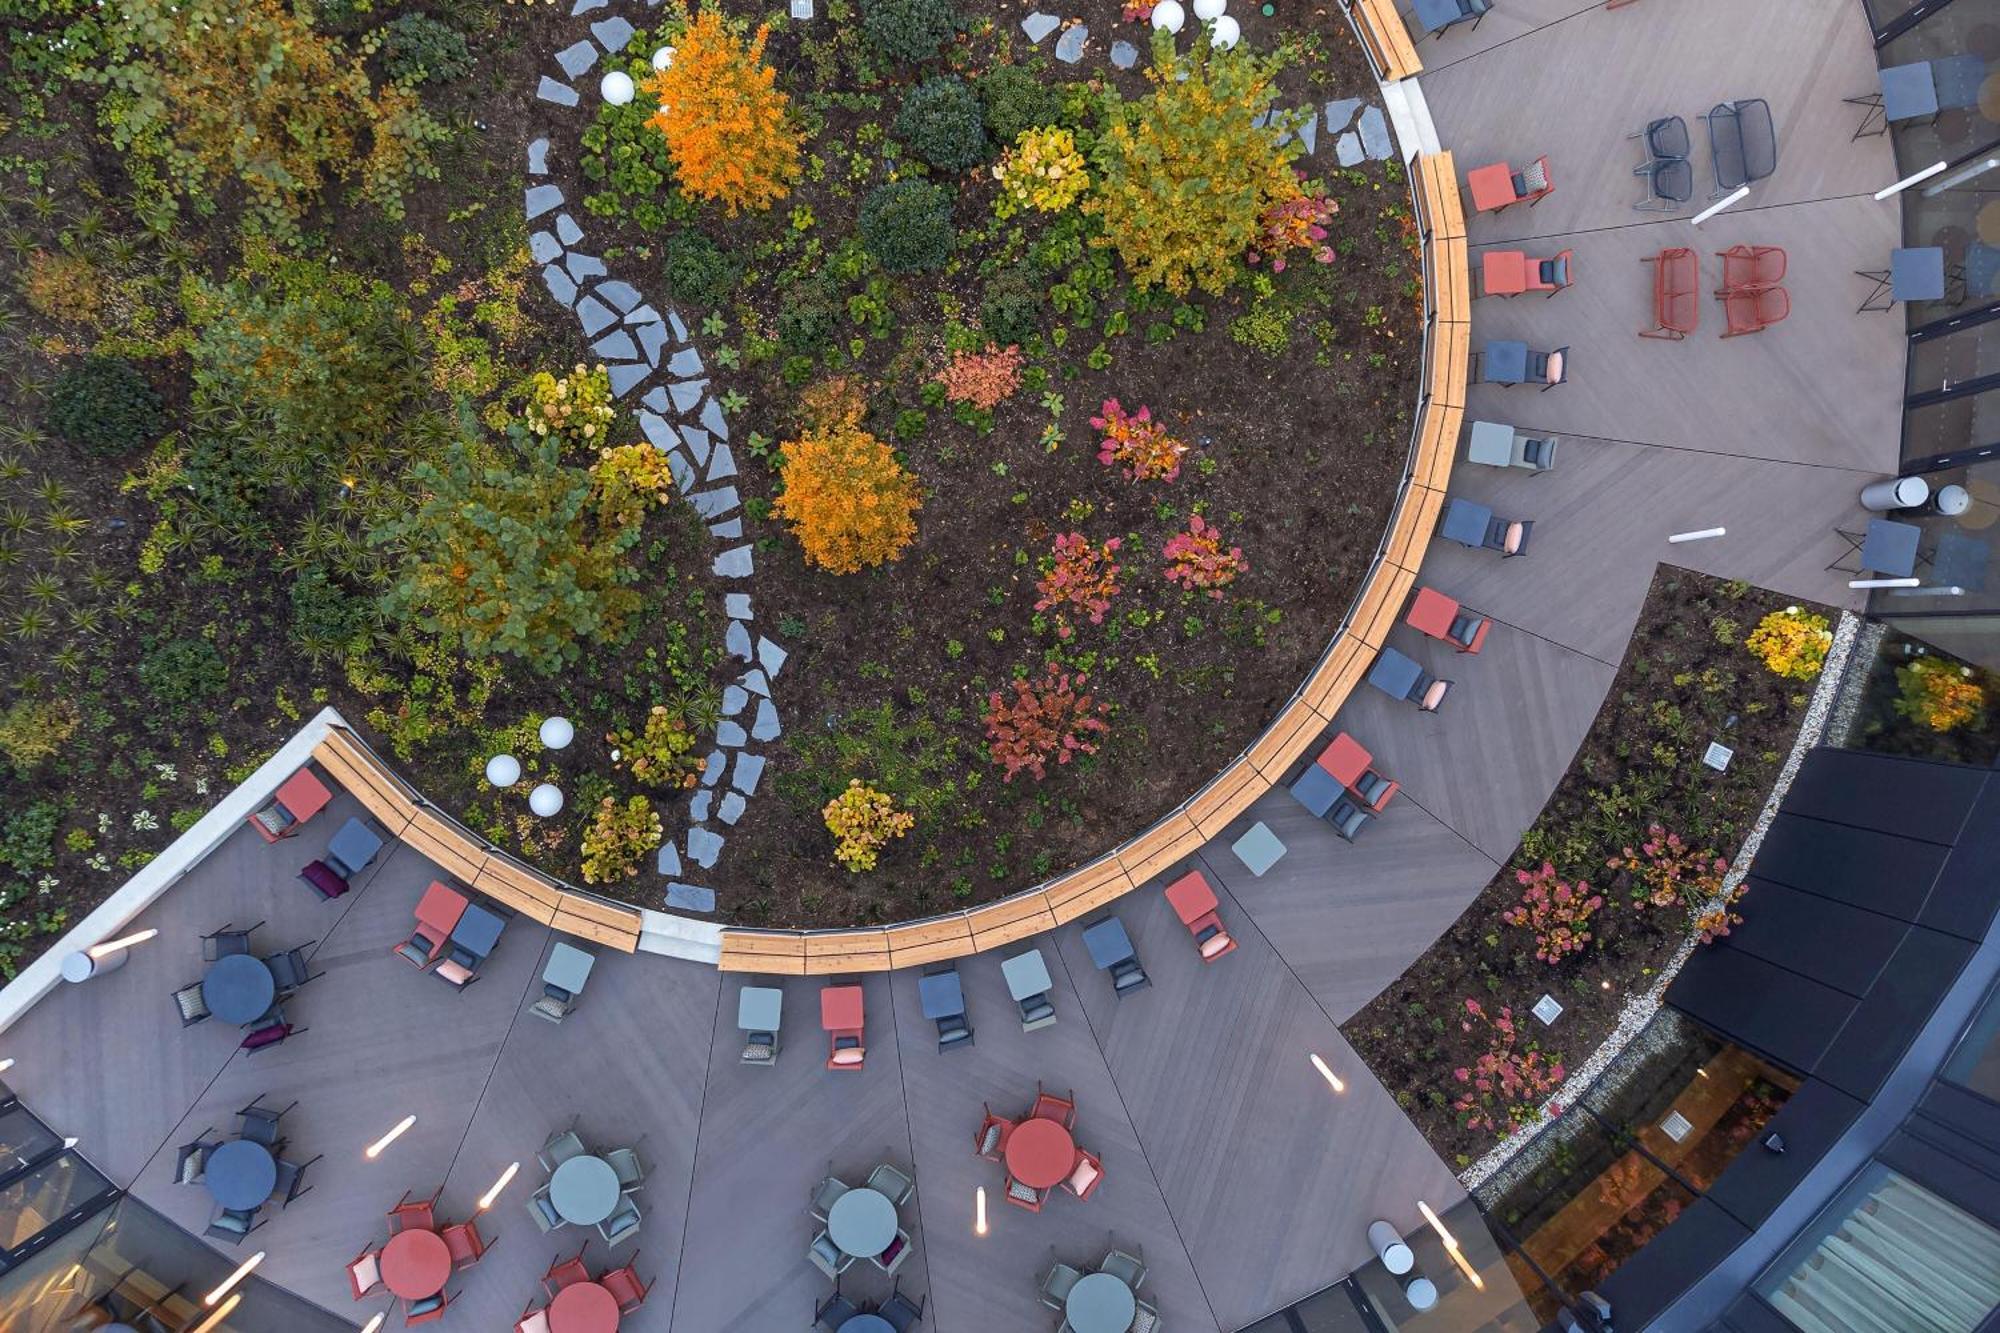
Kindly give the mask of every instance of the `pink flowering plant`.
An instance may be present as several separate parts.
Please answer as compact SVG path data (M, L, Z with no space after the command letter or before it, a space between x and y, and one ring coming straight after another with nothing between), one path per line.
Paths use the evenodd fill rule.
M1115 397L1103 401L1099 415L1091 418L1090 424L1101 433L1098 461L1107 466L1119 466L1128 479L1173 481L1179 474L1181 459L1188 449L1185 444L1170 437L1162 424L1153 421L1149 408L1143 405L1129 415Z
M1220 599L1224 588L1250 569L1240 547L1223 548L1220 530L1196 514L1191 516L1188 529L1172 536L1164 546L1167 579L1188 591L1205 590L1211 598Z
M1535 934L1536 959L1553 965L1565 957L1584 953L1593 938L1587 922L1604 904L1603 896L1592 892L1587 882L1566 883L1557 876L1552 864L1545 861L1537 870L1516 870L1516 879L1524 888L1519 904L1502 913L1502 920L1509 925L1528 928Z
M1747 888L1741 883L1726 892L1724 886L1728 862L1709 849L1697 850L1659 824L1650 825L1647 837L1636 850L1629 846L1607 861L1607 867L1624 875L1634 910L1679 908L1688 915L1690 930L1703 945L1730 933L1732 926L1743 920L1733 909Z
M1308 193L1274 202L1259 217L1259 232L1246 257L1253 266L1268 256L1273 273L1283 272L1287 265L1286 253L1292 250L1308 250L1314 262L1324 265L1332 263L1336 254L1328 242L1327 224L1340 209L1337 202Z
M1087 614L1091 624L1101 624L1114 596L1121 590L1120 567L1114 558L1123 541L1115 537L1095 546L1078 531L1056 536L1052 555L1044 558L1037 590L1040 595L1035 605L1036 612L1057 609L1057 635L1067 640L1073 631L1062 613L1070 608Z
M1463 1126L1470 1130L1484 1130L1504 1136L1533 1120L1541 1104L1561 1086L1566 1071L1558 1056L1543 1052L1531 1038L1525 1037L1514 1020L1511 1008L1503 1006L1490 1016L1476 999L1466 998L1460 1024L1462 1032L1485 1031L1487 1048L1470 1067L1455 1068L1452 1076L1462 1090L1452 1105Z

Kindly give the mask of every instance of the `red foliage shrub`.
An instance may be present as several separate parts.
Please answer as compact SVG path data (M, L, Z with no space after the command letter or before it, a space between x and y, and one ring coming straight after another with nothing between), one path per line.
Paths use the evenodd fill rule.
M1078 689L1087 679L1047 668L1039 681L1013 680L1014 699L1008 700L1000 690L991 693L985 719L991 760L1003 768L1003 781L1010 782L1024 768L1038 780L1045 778L1047 761L1068 764L1076 753L1093 754L1097 747L1088 737L1109 729L1100 716L1108 707Z
M1092 624L1101 624L1112 597L1120 591L1120 566L1113 559L1123 540L1115 537L1098 546L1093 545L1080 533L1072 532L1055 537L1053 556L1043 561L1043 571L1036 587L1040 595L1034 610L1075 607L1087 612ZM1070 638L1071 628L1059 614L1057 630L1059 637Z

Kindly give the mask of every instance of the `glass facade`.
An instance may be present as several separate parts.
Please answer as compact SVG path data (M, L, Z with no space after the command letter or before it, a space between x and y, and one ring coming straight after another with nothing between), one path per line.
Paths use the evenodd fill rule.
M1851 670L1865 673L1853 691L1859 699L1838 742L1845 747L1915 758L1987 767L2000 760L2000 614L1963 616L1891 617L1872 657L1857 660Z
M1992 77L2000 61L2000 23L1996 23L1990 3L1979 0L1956 0L1929 8L1912 22L1905 20L1894 34L1878 44L1877 59L1882 68L1928 66L1926 85L1935 92L1936 113L1930 117L1910 116L1888 126L1900 173L1908 175L1939 162L1958 164L2000 141L2000 93Z
M1951 1056L1939 1072L1942 1080L1975 1093L1995 1103L2000 1103L2000 987L1996 987L1989 995Z

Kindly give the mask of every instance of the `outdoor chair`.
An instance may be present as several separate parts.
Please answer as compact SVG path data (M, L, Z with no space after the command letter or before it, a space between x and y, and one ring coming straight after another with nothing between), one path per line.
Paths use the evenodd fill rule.
M809 1213L824 1223L834 1203L851 1188L830 1174L814 1189L809 1201Z
M202 991L201 982L181 987L173 993L173 999L184 1028L206 1020L211 1016Z
M574 1009L574 997L571 992L552 983L544 982L542 995L536 999L530 1007L530 1012L540 1018L560 1025Z
M1079 1145L1077 1163L1070 1175L1061 1183L1061 1187L1082 1201L1087 1201L1103 1181L1103 1171L1101 1159Z
M586 1152L585 1146L572 1126L552 1135L538 1152L538 1159L546 1171L552 1173L565 1162Z
M759 1030L746 1032L745 1044L740 1057L740 1063L756 1066L774 1068L779 1045L778 1033Z
M205 1140L210 1129L206 1128L189 1143L178 1145L174 1178L176 1183L187 1184L199 1183L203 1179L208 1154L219 1144Z
M1350 790L1365 809L1372 813L1380 813L1400 787L1398 782L1388 779L1374 768L1369 768L1358 777Z
M1680 340L1698 330L1700 309L1698 294L1700 280L1698 259L1693 250L1686 247L1669 247L1639 261L1653 266L1652 299L1653 326L1638 333L1645 338Z
M595 1227L607 1246L615 1246L636 1235L640 1227L642 1216L638 1207L629 1194L624 1194L611 1214Z
M1721 337L1730 338L1757 333L1784 320L1790 313L1789 295L1783 287L1768 287L1756 290L1735 292L1724 298L1726 330Z
M559 1258L553 1261L542 1280L545 1293L551 1301L563 1290L574 1283L591 1281L589 1270L582 1257L587 1249L587 1242L575 1255L566 1260Z
M1537 472L1547 471L1555 466L1556 451L1559 438L1553 436L1536 438L1517 431L1513 437L1510 466Z
M250 952L249 935L265 922L261 921L239 931L229 924L202 938L202 957L205 962L215 962L221 958Z
M1633 174L1646 179L1648 193L1633 207L1646 211L1671 211L1691 200L1694 192L1693 171L1688 159L1690 143L1685 121L1678 115L1653 120L1643 130L1627 137L1646 140L1647 160L1633 170Z
M290 1037L307 1031L306 1027L296 1027L286 1022L280 1017L276 1021L262 1024L246 1034L239 1043L239 1049L251 1054L282 1043Z
M1785 278L1788 261L1787 252L1780 247L1739 244L1717 254L1724 262L1723 284L1715 293L1717 297L1726 297L1734 293L1774 286Z
M1571 269L1573 261L1573 251L1565 249L1552 258L1529 261L1525 291L1544 291L1549 298L1573 284Z
M835 1279L853 1263L855 1257L839 1250L825 1230L821 1230L809 1244L807 1255L810 1262L831 1279Z
M226 1208L219 1208L206 1225L204 1235L210 1238L226 1241L232 1245L239 1244L251 1232L264 1225L264 1221L258 1220L254 1212L242 1212Z
M1113 964L1109 970L1115 994L1119 999L1129 993L1133 993L1150 985L1151 980L1135 956Z
M1233 951L1239 946L1221 925L1219 911L1212 911L1191 926L1190 931L1202 962L1206 965Z
M938 1037L938 1048L940 1052L962 1046L968 1047L973 1044L974 1034L964 1014L940 1017L935 1021Z
M1511 179L1516 202L1526 202L1532 207L1542 198L1553 192L1554 187L1550 173L1548 156L1544 155L1521 171L1513 174Z
M1004 1196L1007 1202L1032 1212L1040 1212L1046 1197L1046 1192L1027 1185L1008 1174L1005 1184Z
M871 1257L871 1262L886 1275L893 1276L907 1260L911 1252L910 1237L908 1233L899 1228L894 1239L890 1243L880 1254Z
M603 1156L607 1163L611 1165L619 1181L622 1192L629 1193L642 1187L645 1177L645 1169L636 1151L628 1147L620 1147L606 1151Z
M444 1240L451 1255L454 1270L466 1268L478 1262L488 1247L488 1242L480 1235L475 1219L444 1226L439 1232L440 1237Z
M815 1311L815 1326L829 1333L835 1333L849 1320L861 1313L854 1303L836 1290Z
M1494 0L1415 0L1415 15L1427 34L1435 38L1448 28L1470 20L1475 30L1485 13L1492 8Z
M1453 682L1437 678L1425 671L1420 671L1406 698L1417 705L1420 711L1437 713Z
M1114 1248L1106 1256L1097 1270L1117 1277L1128 1287L1136 1292L1142 1286L1148 1271L1143 1259L1143 1249L1136 1255Z
M268 804L252 813L247 821L260 835L266 843L273 843L288 835L298 820L275 796Z
M406 1303L405 1310L405 1327L413 1325L441 1320L451 1299L451 1293L442 1291L435 1295Z
M394 947L393 952L420 969L428 968L439 952L440 946L418 930L413 932L407 940Z
M1482 548L1500 552L1503 559L1526 554L1533 526L1533 521L1506 520L1496 517L1489 521L1481 544Z
M473 983L480 979L480 974L477 970L477 959L453 947L433 970L432 975L448 983L461 993Z
M993 1161L1000 1160L1008 1137L1014 1129L1015 1122L1005 1117L992 1114L990 1107L983 1104L984 1117L975 1139L975 1152L978 1157Z
M1448 641L1452 642L1456 651L1468 654L1477 654L1481 649L1485 638L1491 627L1490 619L1478 613L1462 609L1453 617L1447 632Z
M281 999L296 991L308 982L324 974L310 972L305 953L316 940L267 957L262 960L273 975L278 995Z
M277 1164L277 1174L272 1194L283 1196L282 1207L286 1207L305 1193L310 1192L312 1187L303 1183L306 1170L325 1155L319 1154L305 1162L296 1163L279 1158Z
M1047 991L1021 999L1018 1003L1024 1033L1057 1023L1057 1016Z
M1346 841L1353 842L1360 829L1370 818L1369 813L1343 794L1325 816L1326 822L1331 825L1336 833Z
M541 1189L534 1192L528 1200L528 1210L545 1235L566 1224L564 1220L554 1208L549 1187L545 1184Z
M1159 1318L1157 1310L1144 1302L1135 1300L1135 1312L1134 1319L1128 1329L1128 1333L1153 1333L1159 1326Z
M1038 1080L1036 1096L1031 1109L1030 1118L1048 1118L1061 1124L1066 1128L1073 1128L1076 1116L1076 1106L1073 1089L1067 1097L1059 1097L1044 1091L1042 1085Z
M890 1324L895 1333L905 1333L921 1321L926 1299L920 1296L915 1304L901 1294L899 1283L892 1290L890 1298L881 1305L876 1312L879 1317Z
M354 1301L362 1300L381 1283L380 1250L366 1247L346 1266Z
M1530 350L1527 359L1527 381L1540 381L1543 391L1565 382L1567 377L1569 347L1565 346L1546 353Z
M869 1174L866 1184L868 1188L884 1195L898 1208L904 1205L915 1191L915 1181L891 1164L884 1163L876 1166Z
M514 1333L551 1333L547 1308L537 1308L532 1299L525 1306L522 1314L515 1327Z
M1079 1270L1059 1261L1054 1263L1041 1280L1041 1300L1044 1305L1059 1311L1064 1309L1068 1295L1083 1275Z
M865 1051L858 1033L830 1033L829 1052L826 1068L838 1070L860 1070L865 1062Z
M330 901L346 894L349 890L348 879L322 859L310 862L300 870L299 879L315 892L322 900Z
M600 1285L606 1288L617 1301L621 1314L630 1314L642 1305L652 1285L641 1280L636 1270L636 1252L631 1261L622 1267L607 1271L598 1280Z
M1773 174L1777 163L1777 149L1774 126L1768 102L1762 99L1746 99L1718 104L1702 117L1707 123L1715 183L1714 198Z
M429 1198L412 1202L408 1190L388 1213L389 1233L392 1237L406 1229L436 1231L434 1208L443 1188L441 1184Z
M261 1097L238 1111L241 1137L275 1150L284 1141L278 1133L282 1117L298 1105L296 1100L281 1110L275 1110L260 1105Z

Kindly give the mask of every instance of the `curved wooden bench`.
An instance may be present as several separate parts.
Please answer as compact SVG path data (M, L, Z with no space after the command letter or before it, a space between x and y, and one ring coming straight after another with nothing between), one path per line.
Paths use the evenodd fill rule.
M344 789L353 795L386 832L437 865L444 873L519 914L563 932L630 953L637 950L643 918L637 909L578 892L496 849L428 804L351 731L335 726L313 751L312 759Z
M1408 78L1420 73L1423 67L1406 24L1398 13L1392 0L1343 0L1343 4L1379 79L1386 82Z
M725 928L720 964L723 970L799 976L883 970L963 957L1019 941L1096 911L1186 860L1277 784L1329 725L1362 679L1401 613L1442 510L1463 421L1469 358L1470 282L1463 209L1450 153L1417 159L1410 174L1424 252L1427 319L1421 398L1404 488L1374 564L1325 654L1298 692L1252 745L1183 805L1111 853L1035 888L963 912L880 928L803 932ZM1371 0L1356 0L1349 9L1369 9Z

